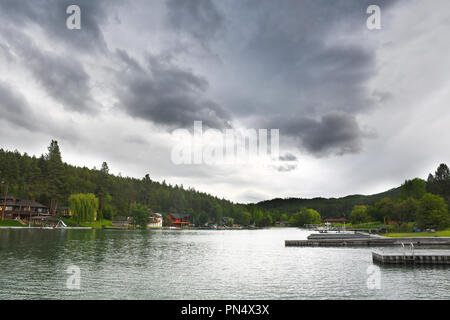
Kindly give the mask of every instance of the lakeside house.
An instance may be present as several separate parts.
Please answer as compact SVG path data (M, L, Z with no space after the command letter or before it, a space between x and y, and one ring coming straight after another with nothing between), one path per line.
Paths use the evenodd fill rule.
M170 213L166 215L168 216L168 222L170 226L177 227L181 227L190 225L191 218L189 214Z
M8 195L0 199L0 216L6 219L24 219L28 220L35 216L50 216L48 207L37 202L32 198L31 200L27 199L21 199L16 197L12 195Z
M112 226L115 227L119 227L126 228L132 225L132 222L130 217L115 216L112 221Z
M231 226L234 225L234 219L231 217L222 217L222 225L227 225L231 223Z
M72 217L71 211L69 207L65 206L59 206L56 208L56 212L58 216L66 217L68 218Z
M151 228L157 228L162 227L163 221L162 214L158 213L150 213L150 217L148 227Z

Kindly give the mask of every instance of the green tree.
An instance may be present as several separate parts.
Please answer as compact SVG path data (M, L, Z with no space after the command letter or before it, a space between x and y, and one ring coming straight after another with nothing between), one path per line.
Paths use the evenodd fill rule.
M313 209L302 208L300 212L298 212L291 216L291 217L288 222L295 226L301 227L308 224L316 224L320 223L321 219L319 212Z
M149 221L149 209L145 206L141 204L137 203L131 207L131 217L133 220L134 227L139 226L142 228L146 228Z
M387 219L392 219L394 212L396 203L392 198L386 197L375 203L375 208L376 208L375 212L377 213L377 217L376 217L378 221L384 221Z
M260 227L264 216L261 210L254 207L252 213L252 219L256 226Z
M415 220L415 219L419 204L419 201L414 198L410 197L400 202L395 205L393 217L398 223L398 224L402 224L402 223Z
M286 215L288 214L282 214L280 218L280 221L284 222L289 220L288 216Z
M450 170L446 164L441 164L436 171L434 177L431 173L428 177L427 182L427 191L430 193L436 194L441 196L449 202L450 200Z
M222 207L218 204L217 203L214 209L214 216L215 222L216 222L218 226L223 224L222 223L221 219L222 221L223 212Z
M69 206L72 214L72 218L79 223L82 222L91 222L95 221L99 204L97 199L94 194L74 194L69 197Z
M198 221L200 225L203 225L208 222L208 216L205 212L201 212L199 216Z
M273 223L273 219L270 213L266 213L261 221L260 224L261 227L267 227L272 225Z
M112 220L117 213L117 209L111 204L113 203L112 198L110 194L106 194L104 198L104 203L102 217L103 218L107 219Z
M46 165L48 179L47 184L47 190L49 194L50 198L50 212L54 214L58 205L58 201L63 199L67 192L67 185L65 182L64 167L62 162L61 153L58 144L57 140L52 140L48 148L48 154L44 157L47 162L47 167Z
M440 196L427 193L422 197L419 203L416 220L418 227L422 228L426 228L443 229L450 225L450 216L448 211L448 207L446 201Z
M404 201L408 198L413 198L418 200L422 198L422 197L426 192L426 183L423 179L416 178L411 180L406 180L404 184L401 187L401 197Z
M241 225L246 226L250 225L251 221L251 215L249 212L245 211L240 211L239 215L236 222Z
M357 224L364 223L369 221L370 217L368 213L368 207L365 205L355 205L350 215L350 219L352 223L353 224Z
M103 220L104 205L105 199L107 193L106 191L108 182L109 174L109 168L106 162L103 162L99 173L99 179L98 183L97 194L99 198L100 207L99 210L99 216L100 220Z

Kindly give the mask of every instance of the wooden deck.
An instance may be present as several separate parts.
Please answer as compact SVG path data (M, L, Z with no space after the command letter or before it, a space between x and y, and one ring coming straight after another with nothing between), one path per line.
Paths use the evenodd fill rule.
M377 251L373 251L372 254L373 262L383 264L412 264L445 265L450 265L450 250L411 250L408 248L404 250Z
M352 234L348 233L334 233L312 234L308 237L308 240L285 240L285 246L288 247L294 246L299 247L335 247L352 246L356 247L360 246L381 247L386 247L391 246L396 247L401 246L403 242L406 246L412 244L416 247L428 247L430 246L437 247L441 246L446 248L450 247L450 237L434 237L396 238L385 237L366 233L357 232Z

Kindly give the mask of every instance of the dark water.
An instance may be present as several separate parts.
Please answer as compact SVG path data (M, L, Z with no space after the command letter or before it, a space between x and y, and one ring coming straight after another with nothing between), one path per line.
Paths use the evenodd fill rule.
M450 299L450 267L380 267L378 273L368 267L372 266L371 248L314 248L284 247L284 239L305 239L310 232L298 229L276 229L263 230L213 231L192 231L158 230L136 231L70 230L0 230L0 299L212 299ZM69 276L67 270L70 265L80 269L80 289L69 289L66 283ZM370 289L367 284L368 278L378 274L380 281L378 287Z

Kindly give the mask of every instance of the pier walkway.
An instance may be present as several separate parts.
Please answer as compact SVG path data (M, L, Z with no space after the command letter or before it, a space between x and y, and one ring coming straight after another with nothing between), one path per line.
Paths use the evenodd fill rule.
M396 250L394 251L373 251L372 254L373 262L381 264L425 264L446 265L450 265L450 250Z
M426 237L404 238L392 238L369 234L367 233L357 232L355 233L327 233L311 234L307 240L285 240L285 246L288 247L294 246L299 247L321 247L362 246L378 247L389 246L399 246L403 243L410 245L412 243L415 247L434 246L439 246L450 247L450 237Z

